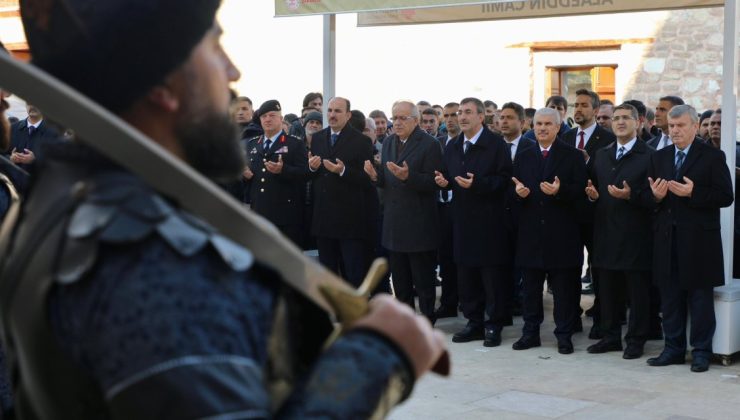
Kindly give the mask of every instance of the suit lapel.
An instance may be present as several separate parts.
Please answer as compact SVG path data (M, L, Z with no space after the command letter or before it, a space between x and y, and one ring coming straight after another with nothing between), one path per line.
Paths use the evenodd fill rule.
M694 163L698 161L700 157L703 152L702 147L696 144L696 141L694 141L679 171L679 180L682 180L686 173Z
M607 148L607 153L612 164L617 164L623 160L627 157L627 155L631 153L631 151L624 154L620 160L619 161L616 159L617 147L616 143Z
M673 180L673 174L675 162L675 145L671 145L660 150L669 150L669 153L667 153L663 163L662 174L662 178L668 180Z
M331 148L331 131L329 131L328 138L328 142L327 144L330 151L331 156L335 157L342 148L347 144L349 140L347 137L351 134L348 132L351 128L347 124L340 132L338 136L336 144Z
M407 140L403 151L397 159L396 163L400 165L409 155L414 149L418 147L419 141L419 127L417 126Z

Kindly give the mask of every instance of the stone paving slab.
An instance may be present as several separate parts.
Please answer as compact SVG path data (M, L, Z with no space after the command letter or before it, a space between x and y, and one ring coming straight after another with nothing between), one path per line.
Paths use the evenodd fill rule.
M521 335L522 318L515 318L514 326L505 328L502 334L503 343L499 348L482 347L482 341L467 343L451 343L452 334L465 326L465 319L461 317L440 320L436 326L446 333L453 364L450 379L428 374L418 382L410 400L392 412L390 418L394 420L429 419L614 419L679 420L702 419L740 419L740 363L726 367L714 362L707 373L690 373L690 360L684 365L652 368L645 363L648 357L658 356L663 346L663 341L648 341L642 359L624 360L620 351L592 356L585 349L596 341L587 338L592 321L584 316L584 333L574 335L575 354L558 355L553 329L551 295L545 294L546 318L541 330L542 347L521 351L512 351L511 346ZM592 297L583 297L582 306L588 309L592 303Z

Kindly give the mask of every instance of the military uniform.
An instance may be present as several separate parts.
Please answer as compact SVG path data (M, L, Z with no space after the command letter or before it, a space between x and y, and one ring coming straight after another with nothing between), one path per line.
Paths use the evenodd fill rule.
M263 135L250 139L247 143L246 148L248 165L254 175L247 183L252 209L272 222L289 238L297 245L302 243L305 182L308 174L307 151L304 142L295 136L287 135L282 131L271 139ZM267 161L277 162L282 157L283 167L279 174L270 173L264 166ZM270 140L270 146L266 148L266 140Z

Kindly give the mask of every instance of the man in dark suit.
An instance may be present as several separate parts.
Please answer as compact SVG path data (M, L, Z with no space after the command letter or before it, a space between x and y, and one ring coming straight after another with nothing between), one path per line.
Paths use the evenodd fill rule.
M275 100L269 100L262 104L257 113L265 134L249 140L246 148L248 165L243 173L251 200L251 208L272 222L290 239L300 247L303 236L303 193L308 172L307 151L303 141L296 137L286 134L282 129L282 113L280 103Z
M499 119L499 125L503 136L509 150L512 162L515 167L516 163L516 157L520 156L525 150L536 145L536 141L526 138L522 134L522 129L525 119L524 107L511 101L503 105ZM507 223L510 234L510 241L512 249L516 249L516 240L517 234L516 230L518 213L518 202L513 199L513 184L510 184L506 202L506 206L508 222ZM512 314L517 315L522 315L522 287L521 283L522 275L520 267L515 267L512 273L513 295Z
M658 151L652 157L648 171L650 186L657 205L654 226L653 276L661 292L665 346L660 356L647 360L650 366L660 366L685 363L687 315L691 317L692 372L707 371L712 353L712 341L716 325L714 307L713 287L724 285L723 254L720 230L720 208L729 206L733 201L733 187L723 152L695 139L698 129L698 118L696 110L688 105L673 106L668 115L669 134L673 144Z
M459 302L457 272L457 267L454 259L453 234L453 215L451 206L452 196L452 190L441 190L438 205L440 220L440 245L438 251L439 276L442 280L440 301L440 305L435 312L435 318L457 317ZM451 102L445 105L443 109L443 117L448 133L437 138L444 153L449 144L455 141L461 132L458 120L459 103Z
M661 132L649 141L647 144L657 150L660 150L674 143L673 142L669 135L668 124L668 113L674 106L683 105L684 103L683 99L677 96L664 96L659 99L659 102L655 109L655 125Z
M316 236L320 262L335 273L343 272L345 279L355 286L359 286L368 268L365 253L365 242L368 233L365 192L373 187L363 168L365 161L372 159L373 154L371 141L364 135L347 124L351 115L349 99L337 97L330 100L328 106L328 120L329 126L313 135L309 157L309 169L313 178L314 200L314 211L312 225L312 233Z
M548 98L546 102L546 107L554 109L559 113L561 120L560 126L557 134L558 138L562 139L564 135L570 128L566 122L567 117L568 103L565 97L557 95L553 95ZM535 141L536 137L534 127L524 134L524 137Z
M28 117L15 123L11 127L10 146L6 153L9 155L10 160L24 170L29 170L33 162L42 155L44 148L48 145L60 141L58 132L53 128L48 125L39 109L30 104L26 106Z
M383 188L384 202L384 217L382 229L382 246L390 251L390 266L396 298L414 308L414 288L418 296L420 312L434 323L436 250L439 244L437 201L438 188L435 182L435 172L442 168L442 153L437 140L419 127L419 110L413 102L399 101L393 106L392 115L395 133L385 139L383 146L380 170L376 171L370 160L365 161L364 167L366 172L379 188Z
M525 150L517 159L514 171L515 194L520 202L516 264L523 269L524 301L524 318L523 336L511 347L517 351L540 346L539 328L544 319L543 306L543 285L546 278L553 291L554 305L555 335L558 341L558 351L562 354L569 354L574 351L571 339L579 315L577 309L580 281L580 272L583 261L583 245L581 238L577 210L585 198L586 170L582 152L556 139L561 116L556 111L549 108L541 108L535 115L534 121L538 145Z
M653 150L637 137L638 111L633 105L623 104L614 109L612 124L617 140L609 146L598 150L593 158L592 170L586 191L590 201L595 203L593 259L593 270L598 273L599 284L598 291L602 339L586 349L590 353L602 353L622 350L621 321L625 310L626 296L630 304L628 330L625 339L627 346L622 358L631 359L640 358L649 333L650 281L650 272L652 261L652 212L654 201L647 180L647 170Z
M591 166L592 161L590 157L595 155L596 151L614 142L615 138L614 134L598 125L595 118L599 108L600 98L595 92L580 88L576 93L574 116L577 126L565 133L563 141L567 144L581 150L587 163L587 167ZM584 206L579 217L581 229L582 240L589 255L588 261L589 265L588 271L592 282L592 288L596 295L592 312L593 312L594 322L589 338L596 339L601 337L598 329L599 321L598 273L594 274L590 267L592 256L593 231L594 227L593 214L593 209ZM580 298L578 298L577 308L580 314Z
M453 190L453 234L455 262L458 268L458 281L460 300L463 313L468 320L466 327L453 336L452 342L465 342L484 339L484 346L498 346L501 342L501 331L504 326L512 324L511 307L512 286L511 281L512 250L508 240L505 218L505 198L512 169L509 151L503 139L483 126L485 109L482 102L475 98L464 98L459 105L458 118L462 133L456 140L447 146L444 157L445 163L444 173L438 172L435 180L440 187ZM488 319L484 321L484 313L488 315Z

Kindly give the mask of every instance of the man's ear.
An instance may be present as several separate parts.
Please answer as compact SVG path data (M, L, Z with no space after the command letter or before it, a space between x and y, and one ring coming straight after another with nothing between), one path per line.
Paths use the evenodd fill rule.
M176 93L168 86L159 85L150 89L149 93L147 95L147 99L152 105L157 107L166 112L175 112L179 110L180 106L180 100Z

